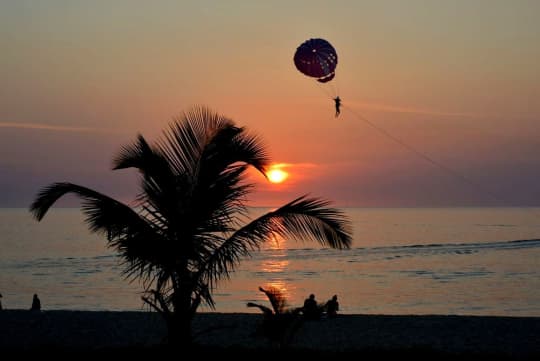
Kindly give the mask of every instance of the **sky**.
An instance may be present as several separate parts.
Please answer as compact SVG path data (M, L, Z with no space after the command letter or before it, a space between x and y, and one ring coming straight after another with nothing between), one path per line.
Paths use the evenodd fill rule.
M134 170L111 171L112 159L139 134L155 142L175 117L197 105L205 105L261 136L274 162L290 175L283 183L272 184L259 174L250 174L250 180L257 184L248 204L256 206L278 206L304 194L326 198L338 207L540 206L540 2L523 0L391 1L150 1L0 0L0 207L28 207L41 187L57 181L69 181L101 191L128 203L137 195L137 176ZM323 85L297 71L292 60L296 47L309 38L324 38L334 45L339 56L335 80ZM340 95L343 106L341 115L335 119L332 95Z

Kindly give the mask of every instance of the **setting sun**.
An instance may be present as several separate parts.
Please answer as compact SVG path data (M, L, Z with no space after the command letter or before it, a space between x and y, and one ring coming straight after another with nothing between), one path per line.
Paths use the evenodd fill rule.
M287 179L288 177L288 173L280 169L272 169L267 172L267 176L270 182L275 183L281 183Z

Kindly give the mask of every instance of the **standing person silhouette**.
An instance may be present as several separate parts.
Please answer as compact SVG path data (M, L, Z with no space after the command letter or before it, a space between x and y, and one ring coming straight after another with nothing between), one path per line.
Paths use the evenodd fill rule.
M2 294L0 294L0 311L3 309L2 306L1 300L2 296Z
M34 294L33 297L31 308L31 311L40 311L41 309L41 304L40 300L37 295L38 294Z
M341 100L339 96L338 96L332 100L336 101L335 102L335 117L338 117L340 113Z

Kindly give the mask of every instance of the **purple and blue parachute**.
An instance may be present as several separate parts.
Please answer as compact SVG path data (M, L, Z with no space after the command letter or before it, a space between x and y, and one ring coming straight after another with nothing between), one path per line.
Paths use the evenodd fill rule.
M338 60L337 54L333 46L326 40L319 38L314 38L306 41L298 47L294 56L294 62L298 70L304 74L311 77L317 78L318 82L325 83L333 79L335 75L335 71Z

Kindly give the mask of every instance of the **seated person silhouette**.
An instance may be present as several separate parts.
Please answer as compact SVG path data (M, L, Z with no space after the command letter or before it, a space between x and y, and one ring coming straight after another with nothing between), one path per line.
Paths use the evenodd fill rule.
M320 318L320 314L321 314L320 310L315 299L315 296L316 295L312 294L304 301L304 305L302 309L305 319L311 320L315 320Z
M328 317L332 317L332 318L337 316L337 312L339 309L339 304L337 300L337 295L334 295L326 304L325 306L327 314Z

